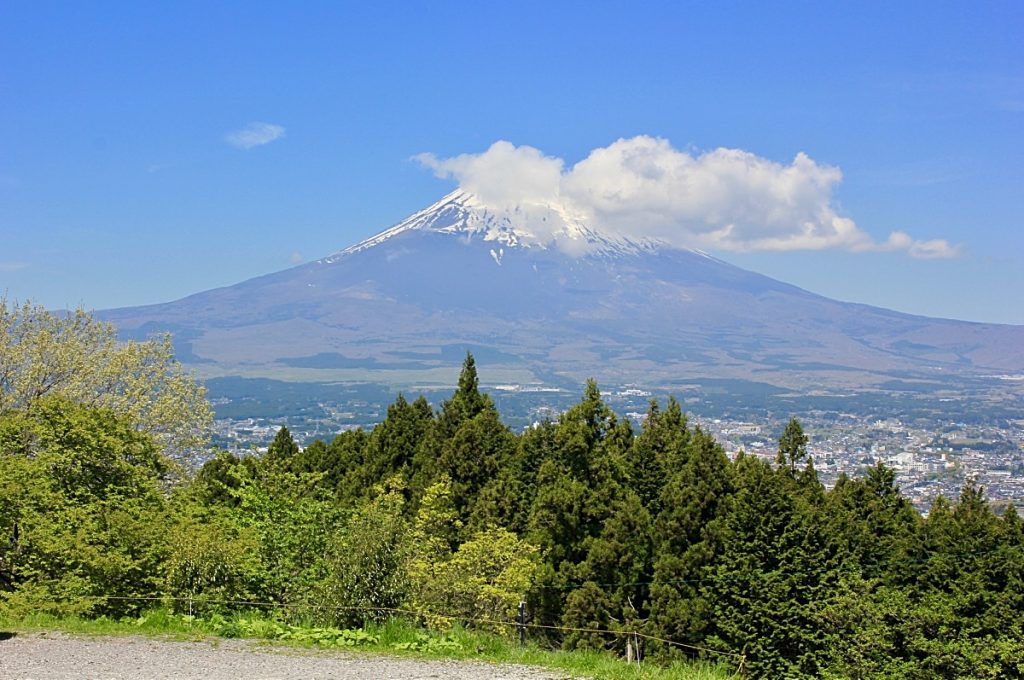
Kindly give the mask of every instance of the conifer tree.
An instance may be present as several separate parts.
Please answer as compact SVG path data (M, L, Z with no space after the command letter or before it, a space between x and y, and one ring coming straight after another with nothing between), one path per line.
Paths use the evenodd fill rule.
M216 504L234 506L238 504L237 491L241 484L241 480L238 467L243 464L238 457L227 451L221 451L205 463L196 475L194 486L203 502L208 505Z
M702 640L711 618L711 604L699 589L700 582L721 547L720 518L727 508L733 485L730 465L720 445L709 435L697 428L688 439L685 452L675 457L684 463L668 477L659 497L660 512L655 520L656 551L651 599L652 619L660 636L691 644Z
M796 476L796 468L807 456L807 450L808 438L805 434L797 418L790 418L779 440L779 445L777 457L777 462L780 467L788 467L791 476Z
M893 469L880 463L868 470L863 478L854 480L841 476L828 497L825 510L831 540L844 554L850 568L857 571L865 579L896 583L906 578L910 570L900 563L902 548L915 542L920 523L919 517L908 500L900 494Z
M648 594L652 571L653 549L653 524L650 515L643 506L638 495L628 489L622 498L614 502L614 511L604 524L601 533L590 545L586 559L577 571L577 578L597 587L601 594L602 609L610 619L605 622L615 628L630 631L642 629L648 616ZM571 597L567 601L563 622L568 627L593 627L587 619L594 610L588 606L580 608L584 603ZM616 636L604 639L605 645L617 642ZM596 638L592 636L580 640L592 644Z
M460 372L457 389L451 398L444 402L438 420L442 438L447 439L451 438L462 424L486 409L493 409L493 403L489 396L482 394L479 390L479 382L474 357L468 351Z
M299 451L299 447L286 426L282 426L276 434L274 439L269 446L266 455L264 459L267 464L275 467L286 468Z
M487 408L462 423L448 440L443 443L440 457L437 462L437 471L450 479L456 506L464 523L479 526L482 522L470 522L479 494L486 484L495 479L511 457L515 447L514 437L500 421L496 409Z
M728 513L723 518L723 540L722 551L702 588L705 598L714 605L713 626L709 640L715 647L745 652L748 668L755 677L796 677L821 675L820 660L827 641L816 612L827 605L838 581L837 564L823 531L820 511L793 492L795 485L789 466L779 470L745 456L737 462L736 478L737 490Z
M432 442L433 419L429 407L424 410L419 399L411 405L400 392L394 402L388 407L385 418L371 433L365 447L360 471L355 481L364 495L378 482L399 476L407 488L415 473L416 465L423 463L425 456L421 455L421 450Z

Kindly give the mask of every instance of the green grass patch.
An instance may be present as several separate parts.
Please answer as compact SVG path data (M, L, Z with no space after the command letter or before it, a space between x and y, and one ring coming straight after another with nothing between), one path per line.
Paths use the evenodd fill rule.
M263 612L241 613L225 617L216 614L203 618L174 613L166 609L154 609L137 618L128 617L117 620L106 618L56 617L49 614L33 614L15 620L0 618L0 631L21 632L56 630L79 635L143 635L195 640L214 637L255 639L296 646L365 651L371 653L438 659L455 659L537 666L563 673L568 677L593 678L597 680L722 680L733 677L734 670L726 666L700 661L677 662L668 667L651 662L629 664L610 653L552 650L532 642L521 648L515 641L496 635L455 626L447 632L429 631L407 621L396 619L380 624L370 624L361 629L342 629L309 625L304 622L289 622Z

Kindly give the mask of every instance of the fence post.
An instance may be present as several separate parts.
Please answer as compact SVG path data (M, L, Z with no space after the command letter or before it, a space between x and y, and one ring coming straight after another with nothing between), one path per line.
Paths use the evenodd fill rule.
M525 646L526 618L526 602L521 600L518 606L517 627L519 642L520 647Z

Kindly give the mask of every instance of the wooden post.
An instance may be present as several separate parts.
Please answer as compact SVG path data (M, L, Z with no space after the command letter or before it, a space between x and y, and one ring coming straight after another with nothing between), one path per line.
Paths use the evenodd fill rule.
M626 646L626 658L627 664L631 664L633 662L634 654L632 639L627 637Z
M525 601L521 601L518 606L517 627L520 648L521 647L525 646L526 618L526 605Z

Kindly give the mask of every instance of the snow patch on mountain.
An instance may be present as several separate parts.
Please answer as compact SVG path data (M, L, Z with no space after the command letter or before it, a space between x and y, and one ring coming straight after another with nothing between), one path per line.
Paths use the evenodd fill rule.
M557 248L574 257L632 255L668 247L664 243L652 240L636 241L627 238L600 233L559 205L517 205L502 209L494 209L486 206L471 194L458 189L430 206L413 214L390 228L321 260L324 264L330 264L347 255L355 254L411 232L428 232L448 234L492 244L491 255L500 266L505 249L530 248ZM543 238L537 234L551 235Z

